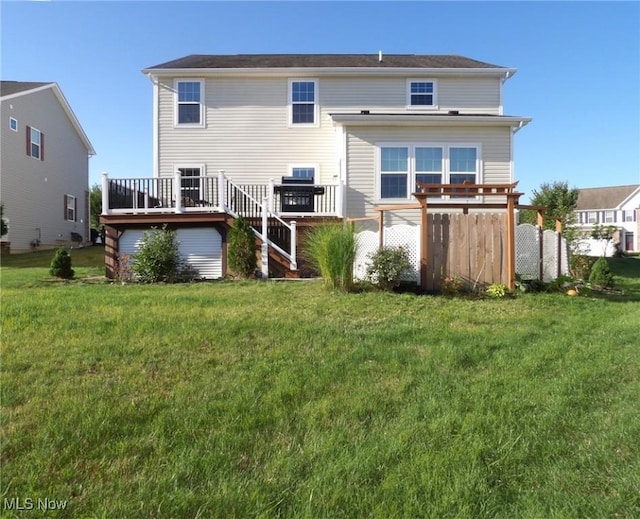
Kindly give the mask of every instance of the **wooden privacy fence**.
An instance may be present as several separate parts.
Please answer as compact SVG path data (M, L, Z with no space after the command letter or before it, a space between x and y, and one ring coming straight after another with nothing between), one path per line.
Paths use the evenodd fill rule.
M509 284L509 273L507 267L507 223L504 214L472 213L474 214L428 214L426 227L421 230L421 240L428 240L426 263L428 267L425 272L426 280L422 278L422 287L428 291L440 291L444 278L460 278L470 286L484 286L494 283Z

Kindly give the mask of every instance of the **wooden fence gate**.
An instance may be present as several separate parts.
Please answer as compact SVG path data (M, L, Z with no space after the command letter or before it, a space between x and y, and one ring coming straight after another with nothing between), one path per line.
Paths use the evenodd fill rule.
M474 214L427 214L427 228L422 230L422 240L427 239L427 270L426 291L437 291L441 289L443 279L457 277L470 286L483 287L493 283L508 284L507 253L507 224L504 214L472 213Z

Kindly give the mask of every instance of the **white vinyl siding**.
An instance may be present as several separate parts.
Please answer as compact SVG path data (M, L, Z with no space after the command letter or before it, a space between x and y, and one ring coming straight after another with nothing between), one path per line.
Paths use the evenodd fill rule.
M316 92L318 108L317 127L308 127L303 131L289 125L290 77L225 77L205 80L203 87L205 128L174 127L174 79L159 79L158 94L158 172L162 177L174 174L173 164L189 162L204 163L211 175L222 169L232 179L236 178L248 183L263 182L286 175L290 164L314 163L318 165L315 183L331 183L337 180L340 165L336 145L336 128L329 114L369 110L373 112L406 112L407 77L386 78L360 77L339 78L335 77L319 78ZM438 110L429 113L445 113L449 110L459 110L463 113L499 114L500 108L500 80L493 78L437 78L438 84ZM510 179L509 163L495 167L507 169L501 176ZM436 135L435 141L445 140Z
M481 150L481 168L479 182L503 184L513 182L511 175L511 132L509 128L478 128L474 129L449 127L445 128L352 128L347 141L347 154L349 165L347 184L347 208L349 217L374 216L373 206L382 203L378 196L376 174L379 169L377 147L381 143L388 145L395 143L399 146L409 143L424 144L441 142L451 146L478 146ZM407 197L407 203L416 200Z

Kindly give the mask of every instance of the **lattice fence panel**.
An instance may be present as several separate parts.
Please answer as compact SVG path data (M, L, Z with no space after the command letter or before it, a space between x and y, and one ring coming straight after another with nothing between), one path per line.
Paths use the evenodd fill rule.
M539 279L540 253L540 234L537 226L529 224L521 224L516 227L515 233L516 263L516 274L525 277Z
M419 226L407 225L395 225L384 228L384 246L389 247L402 247L407 253L411 266L411 271L406 274L403 279L409 281L419 282L420 244L420 230ZM366 230L356 234L358 242L358 249L354 266L354 279L365 280L367 268L370 264L370 255L376 252L379 245L379 232Z
M548 282L553 281L558 276L558 265L560 275L569 275L569 263L568 259L569 255L568 246L565 239L561 238L560 246L558 251L558 233L551 230L545 230L543 234L543 281Z

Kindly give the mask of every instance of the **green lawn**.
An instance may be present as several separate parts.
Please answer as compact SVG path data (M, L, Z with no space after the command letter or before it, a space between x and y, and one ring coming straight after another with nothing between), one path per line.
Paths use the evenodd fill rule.
M626 295L572 298L562 294L526 294L513 299L485 300L380 293L330 294L317 282L225 282L154 286L109 284L95 278L105 271L93 258L97 247L71 253L79 279L66 283L48 278L47 266L54 252L2 258L2 473L2 517L100 517L181 518L244 517L625 518L640 517L640 257L611 260L618 286ZM40 498L68 502L65 511L36 510ZM14 498L33 499L33 511L8 510Z

